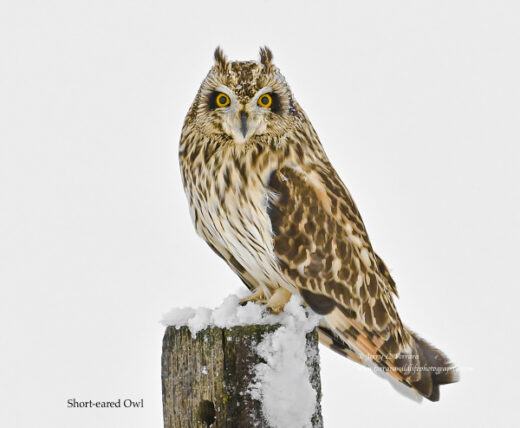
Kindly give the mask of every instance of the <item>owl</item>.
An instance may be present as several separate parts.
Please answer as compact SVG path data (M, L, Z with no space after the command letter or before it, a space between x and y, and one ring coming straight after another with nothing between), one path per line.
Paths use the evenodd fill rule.
M299 295L307 307L322 316L319 331L320 341L337 352L361 364L378 369L432 401L439 400L439 386L457 381L457 371L444 354L403 325L392 299L397 293L396 285L383 261L374 251L359 212L349 192L330 162L310 121L295 99L285 79L273 62L273 56L269 48L260 48L260 61L229 61L218 47L215 52L215 63L204 80L187 114L182 131L179 152L180 168L193 222L198 233L241 279L252 293L243 300L262 303L275 312L280 311L293 294Z

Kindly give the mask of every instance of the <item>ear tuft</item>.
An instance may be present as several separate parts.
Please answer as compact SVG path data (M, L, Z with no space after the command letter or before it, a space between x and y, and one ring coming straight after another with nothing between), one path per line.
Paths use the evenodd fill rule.
M275 71L274 65L272 63L273 55L270 49L266 46L260 48L260 61L264 68L267 73L270 73Z
M222 71L224 71L227 67L227 59L222 49L221 49L219 45L215 50L214 54L215 62L215 66Z

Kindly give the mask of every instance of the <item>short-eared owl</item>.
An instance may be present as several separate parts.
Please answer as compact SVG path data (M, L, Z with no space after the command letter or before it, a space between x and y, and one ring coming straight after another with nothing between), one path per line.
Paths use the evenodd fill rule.
M393 294L397 295L395 283L381 258L374 252L360 215L348 191L329 161L314 129L277 67L273 64L271 51L265 47L260 50L260 61L229 62L217 47L214 65L203 82L187 115L182 132L179 157L184 185L196 230L216 253L221 256L253 293L246 299L264 303L273 311L281 310L291 294L300 294L307 306L324 317L319 329L321 342L357 362L387 371L389 375L433 401L439 400L439 385L455 382L458 374L445 355L403 325L393 302Z

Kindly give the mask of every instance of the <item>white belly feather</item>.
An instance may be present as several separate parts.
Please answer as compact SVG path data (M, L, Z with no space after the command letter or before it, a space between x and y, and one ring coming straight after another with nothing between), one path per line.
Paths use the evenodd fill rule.
M226 187L220 170L212 177L196 177L194 181L203 181L209 184L209 193L205 195L198 191L198 185L192 186L188 195L192 209L190 211L198 233L222 254L230 253L240 264L264 289L265 294L269 296L277 287L284 287L293 293L297 292L295 288L281 272L276 255L274 254L271 223L267 210L270 195L266 183L273 169L264 171L263 177L255 176L248 177L247 192L242 191L242 181L235 170L231 176L231 186Z

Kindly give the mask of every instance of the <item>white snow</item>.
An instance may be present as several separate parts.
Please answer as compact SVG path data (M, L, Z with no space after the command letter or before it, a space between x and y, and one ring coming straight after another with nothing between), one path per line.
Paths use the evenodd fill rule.
M166 326L176 326L174 327L188 326L194 338L199 331L211 326L226 328L237 326L261 324L271 324L281 323L286 316L284 315L273 315L267 312L263 306L250 302L243 306L240 305L240 297L236 295L230 295L224 299L221 305L213 310L205 307L193 308L173 308L163 316L162 323Z
M314 314L310 314L301 307L301 298L293 296L285 308L285 317L281 327L267 336L257 347L257 352L267 362L258 364L255 368L256 374L256 382L250 386L250 392L254 398L261 400L263 413L268 423L274 428L303 428L312 427L311 419L316 409L316 392L312 387L309 378L308 357L312 357L309 363L318 356L309 354L306 344L305 334L312 331L319 322L320 317Z
M256 365L253 369L255 373L255 380L249 387L248 391L254 399L261 400L263 415L272 428L304 428L311 427L311 419L316 409L316 392L310 383L308 366L319 356L306 347L305 335L318 325L321 317L301 307L302 299L298 296L292 296L282 313L275 315L269 313L263 306L250 302L243 306L239 305L240 299L237 295L229 295L220 306L212 310L207 308L179 308L170 310L162 319L162 323L167 326L188 326L193 336L199 331L210 326L226 328L243 325L264 324L281 324L277 330L265 336L264 340L257 345L257 352L266 361Z

